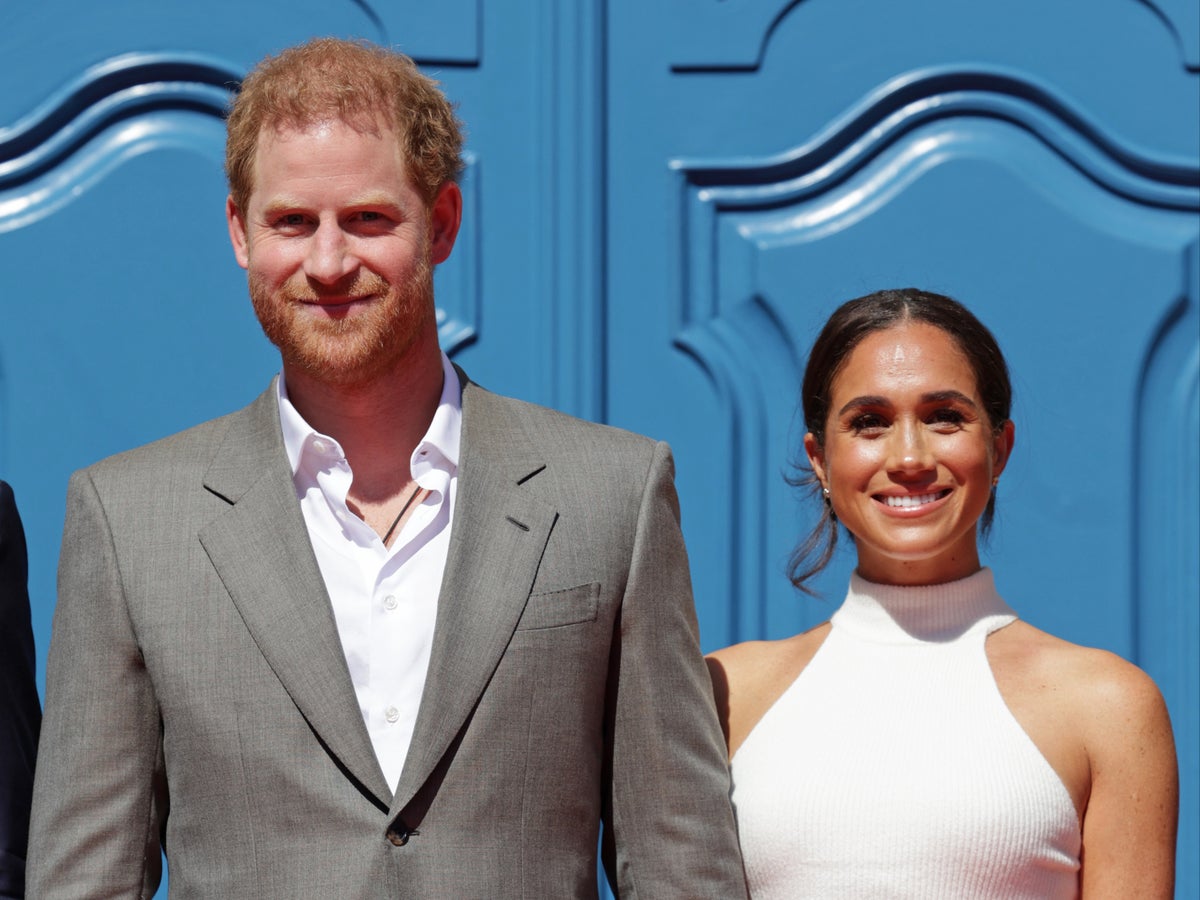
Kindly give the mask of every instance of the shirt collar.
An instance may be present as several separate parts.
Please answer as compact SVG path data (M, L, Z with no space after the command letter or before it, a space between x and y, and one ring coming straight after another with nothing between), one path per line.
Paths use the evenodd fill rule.
M462 420L462 391L457 372L443 351L441 355L443 374L443 386L438 406L425 435L414 450L410 462L414 480L418 480L432 468L441 468L452 472L456 470L459 458ZM284 377L281 371L276 384L279 414L283 440L293 477L299 470L306 447L322 441L337 448L337 457L345 457L335 438L319 433L306 422L288 397Z

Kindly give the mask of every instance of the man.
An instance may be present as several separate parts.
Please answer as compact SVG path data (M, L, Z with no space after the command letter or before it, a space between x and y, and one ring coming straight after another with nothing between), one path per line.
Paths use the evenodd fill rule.
M460 222L460 129L444 96L406 57L366 45L319 39L265 61L247 78L228 118L229 230L257 315L282 357L282 376L248 409L93 466L72 477L48 672L46 720L34 802L32 880L34 897L146 896L159 879L159 847L167 851L173 895L228 898L551 898L596 896L596 852L601 818L608 876L621 897L744 897L721 739L700 655L667 447L490 394L448 364L437 344L431 269L450 255Z
M35 661L27 583L27 559L25 537L11 488L0 480L0 898L24 898L26 851L31 796L41 712L35 682Z

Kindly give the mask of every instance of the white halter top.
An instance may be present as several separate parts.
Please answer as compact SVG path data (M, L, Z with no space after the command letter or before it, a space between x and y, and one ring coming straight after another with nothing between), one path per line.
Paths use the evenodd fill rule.
M996 685L983 648L986 636L1017 618L995 590L990 570L985 569L959 582L915 588L876 585L853 575L846 601L832 618L832 630L808 666L755 726L732 760L733 796L752 900L795 898L1077 898L1081 825L1064 784L1008 710Z

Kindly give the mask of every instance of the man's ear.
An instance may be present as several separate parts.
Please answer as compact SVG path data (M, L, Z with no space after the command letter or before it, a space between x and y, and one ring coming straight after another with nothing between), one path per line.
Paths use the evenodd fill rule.
M226 215L230 238L236 260L243 269L247 269L249 264L249 258L246 225L244 218L234 202L232 195L228 195L226 205Z
M453 181L447 181L439 189L430 210L431 233L431 257L434 264L439 264L448 258L454 246L461 223L463 202L461 191L457 183Z
M810 432L805 434L803 445L811 467L822 488L828 488L827 473L826 473L823 448L813 434Z

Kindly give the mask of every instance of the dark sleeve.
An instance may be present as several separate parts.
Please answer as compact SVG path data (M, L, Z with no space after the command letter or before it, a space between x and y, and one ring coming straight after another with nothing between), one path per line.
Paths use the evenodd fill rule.
M27 554L24 534L11 488L0 481L0 711L0 815L0 898L24 898L25 863L31 798L41 712L35 682L35 658L27 584Z

